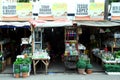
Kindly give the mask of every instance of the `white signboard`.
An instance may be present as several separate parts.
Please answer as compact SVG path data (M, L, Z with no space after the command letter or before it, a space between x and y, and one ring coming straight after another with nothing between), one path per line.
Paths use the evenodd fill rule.
M40 15L44 16L48 15L52 15L51 6L48 4L41 4L41 5L39 9L39 16L42 16Z
M113 4L112 2L111 11L111 15L114 16L120 16L120 2L114 2Z
M14 3L3 3L2 6L2 15L5 16L12 16L16 15L16 4Z
M77 4L76 7L77 5L76 11L76 15L79 16L87 16L88 14L88 4Z

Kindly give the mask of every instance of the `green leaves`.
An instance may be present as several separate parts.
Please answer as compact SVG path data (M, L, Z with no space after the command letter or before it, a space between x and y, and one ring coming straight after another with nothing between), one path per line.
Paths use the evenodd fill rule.
M86 67L88 69L92 69L93 68L92 64L87 64Z
M24 72L29 72L29 65L23 65L21 71Z
M77 64L76 65L77 68L85 69L86 67L86 61L82 60L78 60Z
M104 67L105 71L110 72L120 72L120 65L116 64L105 64Z

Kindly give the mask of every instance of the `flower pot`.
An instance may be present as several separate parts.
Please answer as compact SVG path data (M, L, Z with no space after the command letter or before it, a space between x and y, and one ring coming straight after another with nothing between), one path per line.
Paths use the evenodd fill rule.
M24 78L28 77L28 72L22 72L22 77Z
M19 75L21 74L18 73L14 74L15 79L16 78L19 78L21 76Z
M87 69L86 72L87 74L91 74L92 73L92 69Z
M78 69L78 73L80 74L84 74L85 73L85 69Z

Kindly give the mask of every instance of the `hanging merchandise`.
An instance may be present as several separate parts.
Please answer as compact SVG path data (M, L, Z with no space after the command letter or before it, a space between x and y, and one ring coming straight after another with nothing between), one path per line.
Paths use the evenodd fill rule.
M106 32L110 32L112 31L108 28L104 31Z
M100 33L105 33L105 31L104 30L100 28L99 34Z
M78 28L77 31L77 32L79 35L82 34L82 28Z

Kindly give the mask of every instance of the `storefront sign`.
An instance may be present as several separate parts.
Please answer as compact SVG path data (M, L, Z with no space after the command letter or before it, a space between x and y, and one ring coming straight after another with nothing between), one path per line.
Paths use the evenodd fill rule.
M2 15L5 16L15 16L16 14L16 3L2 3Z
M112 16L120 16L120 2L118 3L112 3L112 5L111 12Z
M17 7L16 8L17 14L19 18L31 18L32 16L32 3L17 3ZM23 8L23 6L24 6L24 7Z
M76 7L77 5L76 12L76 16L88 16L88 4L77 4Z
M91 19L96 19L94 18L99 19L103 19L104 17L104 3L90 3L89 8L89 14Z
M67 3L63 2L55 2L54 4L53 2L52 9L52 14L56 17L65 17L67 14Z
M119 20L120 20L120 2L114 2L113 4L112 2L111 9L111 13L112 19L116 20L114 19Z
M45 16L52 15L51 6L50 4L41 4L39 10L39 16L44 16L47 15Z
M17 16L13 18L15 19L11 18L13 17L10 17L5 20L27 20L31 18L31 19L33 18L32 13L37 13L37 17L39 17L36 19L51 20L60 19L62 18L67 19L68 15L68 14L72 14L75 16L70 16L68 17L73 17L73 20L75 17L75 20L104 20L104 0L98 1L100 0L93 0L95 1L87 0L77 0L73 1L63 0L57 1L59 0L39 0L41 1L37 2L39 4L32 7L33 4L31 3L16 3L18 2L10 3L2 3L2 16ZM2 19L4 19L3 17ZM76 18L77 17L79 18ZM43 19L44 18L46 19Z

